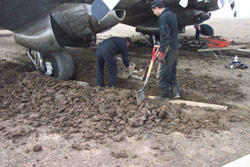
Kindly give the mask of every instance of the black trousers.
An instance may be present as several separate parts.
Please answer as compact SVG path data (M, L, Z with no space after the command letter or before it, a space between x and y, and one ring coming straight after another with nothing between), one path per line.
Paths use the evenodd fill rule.
M160 89L165 89L169 90L170 87L174 87L178 90L175 90L179 92L179 87L178 82L176 77L177 69L178 54L178 50L173 50L170 48L167 52L165 56L165 62L167 63L159 63L159 64L157 72L157 76L158 86Z
M107 65L107 66L109 74L109 87L113 87L112 86L116 87L117 85L117 65L115 53L114 55L111 50L106 49L106 47L102 47L102 45L99 45L98 50L97 48L96 59L97 81L97 85L101 86L99 87L103 87L105 86L104 82L104 78L103 74L105 62Z

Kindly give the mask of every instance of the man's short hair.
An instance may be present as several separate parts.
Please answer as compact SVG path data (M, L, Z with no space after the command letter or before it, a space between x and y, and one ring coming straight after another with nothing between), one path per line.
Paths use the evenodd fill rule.
M199 25L200 24L195 24L194 27L196 29L198 29Z
M154 7L163 8L165 7L164 3L160 0L152 0L151 3L151 9L156 8Z
M131 45L132 43L132 39L129 37L127 37L125 38L127 42Z

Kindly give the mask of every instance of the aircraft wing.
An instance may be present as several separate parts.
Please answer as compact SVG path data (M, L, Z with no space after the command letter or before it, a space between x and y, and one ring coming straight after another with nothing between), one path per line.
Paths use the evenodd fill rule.
M201 23L207 20L211 17L211 12L222 8L226 2L226 0L163 0L163 3L172 11L177 15L179 31L184 33L185 29L185 26L197 24ZM118 5L122 4L127 5L126 10L127 14L125 19L122 23L130 25L136 27L137 31L143 34L154 35L158 35L159 33L157 23L157 17L153 15L153 14L150 8L150 1L142 0L137 2L129 6L129 0L125 1L126 0L122 0ZM236 16L236 12L234 0L227 0L231 5L232 11L234 12L234 16Z

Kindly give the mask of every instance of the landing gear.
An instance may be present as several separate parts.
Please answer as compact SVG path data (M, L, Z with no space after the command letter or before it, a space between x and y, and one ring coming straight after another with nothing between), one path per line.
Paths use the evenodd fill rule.
M159 45L160 44L159 39L160 41L159 36L155 35L149 35L147 38L146 36L142 34L143 39L144 39L149 46L152 47L155 45Z
M37 70L42 74L46 76L51 76L57 78L61 80L67 80L72 78L74 70L74 65L73 60L70 54L66 51L58 52L46 53L34 52L34 53L30 50L28 50L27 54L30 59L35 66L36 70Z
M178 32L179 33L185 33L186 31L185 27L179 27Z
M156 45L160 45L160 37L156 35L150 35L149 38L149 40L153 46Z

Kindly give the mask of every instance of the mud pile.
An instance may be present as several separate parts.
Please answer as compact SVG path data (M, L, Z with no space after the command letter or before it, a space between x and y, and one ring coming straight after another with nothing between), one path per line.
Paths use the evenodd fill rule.
M28 72L28 67L24 74L25 68L19 65L15 65L5 64L9 68L8 73L1 73L0 80L0 116L4 121L0 127L1 134L6 138L15 141L32 133L39 133L37 128L46 126L46 133L58 133L63 135L66 139L70 139L75 134L79 134L86 139L92 139L101 141L106 138L111 138L115 141L123 140L126 137L136 135L138 136L149 131L166 134L176 131L183 133L190 137L192 133L198 133L200 129L205 129L215 132L228 128L219 121L220 117L218 111L199 109L195 108L196 112L200 112L201 116L192 117L193 108L188 107L184 105L174 105L157 101L147 100L139 106L137 106L135 96L135 91L117 88L111 88L85 87L78 84L74 81L61 81L51 78L42 76L35 72Z
M205 129L209 131L215 132L228 129L227 125L222 122L223 114L219 111L201 108L194 108L183 105L176 105L165 102L146 99L140 106L137 105L135 95L137 90L142 87L144 81L126 80L118 80L119 88L100 88L95 86L95 56L96 47L81 51L82 50L69 49L74 58L76 71L75 70L74 80L68 81L62 81L40 75L36 72L32 72L32 69L30 65L23 66L7 62L1 61L0 76L0 116L4 121L0 126L0 132L4 138L15 140L26 137L33 133L37 134L41 133L39 128L45 127L42 132L49 133L59 133L67 139L71 138L76 134L87 140L92 139L102 142L106 138L111 138L116 142L135 135L139 138L143 133L147 133L151 131L164 134L169 134L176 131L184 134L188 137L194 137L193 133L198 133ZM238 85L226 82L221 79L211 77L207 75L194 75L189 68L178 70L178 78L181 90L182 99L204 102L217 103L223 104L225 101L244 98L243 94L238 92ZM137 68L141 68L146 71L151 58L151 48L134 46L130 50L130 59L137 64ZM155 74L157 68L154 68L146 89L144 94L151 95L156 95L160 92L157 87ZM181 50L179 59L191 61L195 59L201 59L201 57L194 52ZM82 86L75 81L87 81L91 86ZM105 72L105 79L107 83L108 74Z

